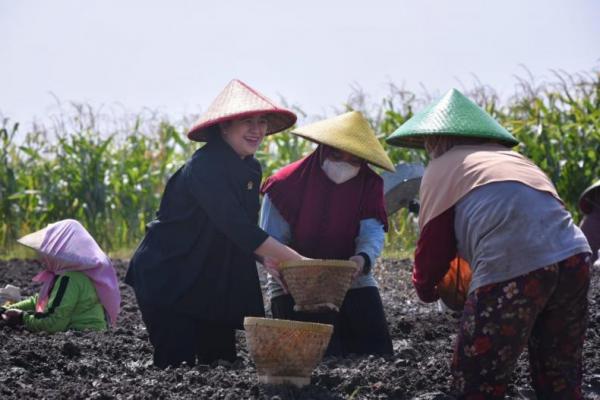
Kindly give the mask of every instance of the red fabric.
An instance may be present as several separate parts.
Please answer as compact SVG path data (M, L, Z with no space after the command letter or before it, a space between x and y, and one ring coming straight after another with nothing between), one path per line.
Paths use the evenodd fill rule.
M415 257L412 280L415 288L420 299L425 302L431 302L436 301L439 297L435 286L441 281L448 271L450 264L457 255L456 239L454 231L454 206L453 206L428 222L423 229L420 234L415 252Z
M335 259L347 259L355 254L355 239L358 235L361 220L371 218L379 220L387 231L387 218L383 193L383 180L363 162L357 176L341 184L336 184L328 178L322 169L320 155L321 150L323 160L332 149L322 145L311 154L283 168L265 181L261 189L261 193L268 194L275 207L290 226L292 237L291 247L305 256L312 258Z

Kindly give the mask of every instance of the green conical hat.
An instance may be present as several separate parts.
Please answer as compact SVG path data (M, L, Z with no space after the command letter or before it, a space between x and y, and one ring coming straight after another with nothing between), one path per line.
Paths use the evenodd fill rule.
M519 143L513 136L486 112L456 89L451 89L444 97L428 106L424 111L416 114L397 129L393 134L386 138L386 142L391 145L404 147L419 148L424 148L424 137L431 135L442 135L466 137L494 139L512 147Z

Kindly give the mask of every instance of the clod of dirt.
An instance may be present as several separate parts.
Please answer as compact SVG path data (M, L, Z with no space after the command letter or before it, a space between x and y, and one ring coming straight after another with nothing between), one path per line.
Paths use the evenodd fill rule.
M79 347L71 342L65 342L62 347L61 353L67 357L68 358L73 358L78 357L81 355L81 351Z

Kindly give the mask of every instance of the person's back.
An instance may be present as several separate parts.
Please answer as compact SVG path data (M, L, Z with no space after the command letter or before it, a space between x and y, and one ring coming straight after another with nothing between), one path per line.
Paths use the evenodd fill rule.
M473 271L473 277L469 291L490 283L500 282L532 271L543 266L549 265L588 249L585 238L581 231L574 223L569 213L561 203L550 194L536 190L518 182L504 181L485 185L473 190L456 204L454 225L457 241L458 253L469 262Z
M84 273L77 271L68 271L63 276L69 278L69 285L75 285L73 289L77 291L78 297L72 312L70 321L67 329L82 330L88 329L91 330L103 330L107 329L107 323L105 313L94 286L90 279ZM67 297L66 302L70 301Z

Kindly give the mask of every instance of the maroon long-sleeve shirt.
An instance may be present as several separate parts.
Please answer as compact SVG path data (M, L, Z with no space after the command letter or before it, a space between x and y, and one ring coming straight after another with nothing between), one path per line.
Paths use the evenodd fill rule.
M456 257L457 251L457 243L454 228L454 206L453 206L440 215L429 221L421 231L417 244L413 269L413 284L420 299L425 302L433 302L440 298L435 287L442 279L448 271L451 261Z

